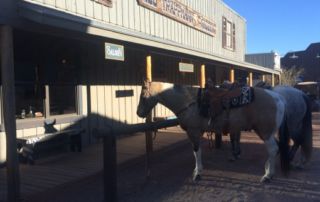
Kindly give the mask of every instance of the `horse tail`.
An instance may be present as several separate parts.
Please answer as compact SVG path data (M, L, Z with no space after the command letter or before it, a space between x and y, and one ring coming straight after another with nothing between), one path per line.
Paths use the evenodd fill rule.
M290 140L289 132L287 124L286 113L285 115L279 129L279 148L281 165L281 169L286 175L289 171L290 167L289 146L289 138Z
M306 95L304 93L303 97L307 107L307 109L303 119L302 128L302 132L300 135L302 136L301 149L307 161L310 159L312 152L313 146L313 142L312 137L313 139L312 128L312 120L311 103L310 98Z

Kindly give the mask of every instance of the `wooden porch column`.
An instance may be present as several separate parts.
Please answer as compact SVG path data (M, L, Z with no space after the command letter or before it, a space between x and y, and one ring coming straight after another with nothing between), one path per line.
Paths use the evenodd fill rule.
M146 133L145 131L146 147L146 167L147 177L149 177L150 173L150 155L153 150L153 144L152 135L152 131L147 131ZM146 79L151 82L152 80L152 59L151 55L148 55L146 58ZM152 122L152 113L150 113L146 118L146 123L148 123Z
M17 152L16 131L15 108L15 98L14 75L14 68L13 45L13 38L12 27L7 25L0 25L0 55L2 75L3 102L3 107L4 125L6 136L6 140L7 156L6 160L7 172L7 200L10 202L15 202L19 201L20 197L20 177L18 159Z
M230 69L229 76L229 81L232 83L234 83L235 80L234 77L235 79L234 74L234 69Z
M275 85L275 81L274 74L272 74L271 77L272 87L276 86Z
M249 72L249 79L248 83L251 88L253 85L253 73L251 72Z
M200 74L200 88L204 88L205 87L206 79L205 65L203 65L205 64L201 65Z

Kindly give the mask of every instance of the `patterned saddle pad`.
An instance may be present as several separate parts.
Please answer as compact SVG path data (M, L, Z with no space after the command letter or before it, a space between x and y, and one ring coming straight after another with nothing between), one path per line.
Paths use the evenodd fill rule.
M252 87L246 86L242 86L242 87L234 89L230 91L224 96L223 97L222 101L222 105L224 109L235 108L243 106L251 103L254 99L254 90Z

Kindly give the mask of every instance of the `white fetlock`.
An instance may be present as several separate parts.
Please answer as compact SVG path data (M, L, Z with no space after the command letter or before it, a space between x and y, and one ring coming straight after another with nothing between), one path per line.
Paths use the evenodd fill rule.
M261 184L262 183L269 183L271 181L272 177L265 175L260 179Z
M197 181L201 179L201 170L199 170L196 168L195 170L194 168L193 177L193 181Z
M228 160L231 162L233 162L237 160L235 156L234 155L230 155L232 156L229 156Z
M299 163L293 164L293 167L296 169L301 170L305 168L305 164L300 162Z

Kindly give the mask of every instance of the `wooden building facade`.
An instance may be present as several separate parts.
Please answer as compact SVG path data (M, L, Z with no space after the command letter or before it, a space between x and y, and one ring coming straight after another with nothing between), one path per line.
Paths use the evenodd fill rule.
M120 123L131 124L145 121L137 117L136 113L142 81L145 76L146 57L152 56L152 80L199 86L200 66L206 66L206 77L211 77L217 84L227 80L233 81L244 78L252 81L253 75L257 77L280 75L279 71L245 62L246 42L246 20L219 0L55 0L1 0L0 25L12 27L15 79L15 113L17 129L17 137L33 136L44 133L43 121L56 119L55 127L59 130L76 127L87 129L82 138L85 145L95 141L91 133L92 129ZM3 126L3 110L1 107L0 158L0 164L6 161L6 138ZM114 60L105 58L109 45L116 47L110 54L121 54L124 58ZM171 116L172 112L161 106L156 106L155 116ZM192 68L187 70L179 69L179 65L187 64ZM0 94L0 103L4 99Z

